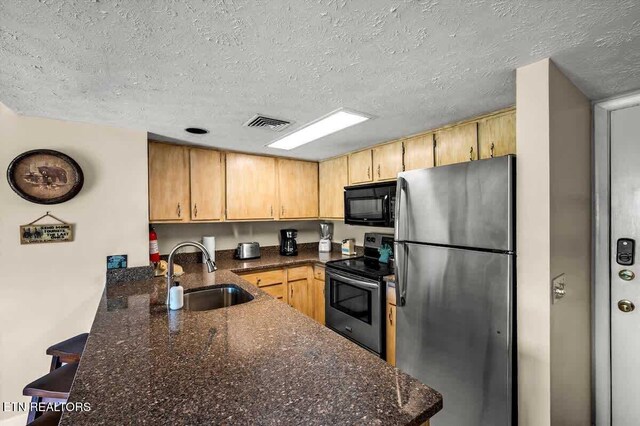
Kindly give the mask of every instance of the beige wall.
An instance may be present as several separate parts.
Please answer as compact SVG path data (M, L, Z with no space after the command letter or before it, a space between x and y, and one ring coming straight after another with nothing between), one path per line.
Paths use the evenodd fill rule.
M548 59L517 69L517 133L518 147L517 170L517 229L518 253L517 268L518 302L518 399L520 425L529 426L590 424L591 407L590 394L590 242L591 238L590 217L590 136L591 122L589 101ZM567 296L556 304L551 303L551 279L563 273L567 276Z
M591 420L591 211L591 103L552 62L549 71L550 112L551 204L551 278L566 273L567 295L561 301L551 306L551 419L553 425L589 425Z
M48 371L50 359L45 354L46 348L53 343L89 330L104 286L106 255L128 253L130 266L140 266L148 263L146 132L117 129L109 127L17 116L0 105L0 165L3 172L14 157L25 151L38 148L55 149L68 154L78 162L85 174L85 185L77 197L63 204L48 206L27 202L14 193L3 178L0 184L0 280L2 287L0 314L2 331L0 338L0 401L27 401L21 395L23 386ZM24 246L19 244L18 228L48 211L64 220L75 224L75 242ZM26 416L0 412L0 425L25 424Z

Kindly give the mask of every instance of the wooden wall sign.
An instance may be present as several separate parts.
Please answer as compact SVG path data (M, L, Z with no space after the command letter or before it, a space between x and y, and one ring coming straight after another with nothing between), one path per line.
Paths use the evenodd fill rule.
M20 240L21 244L53 243L58 242L68 242L73 241L73 224L66 223L47 212L46 214L26 225L20 226ZM37 224L35 223L46 217L50 217L61 223L55 224Z

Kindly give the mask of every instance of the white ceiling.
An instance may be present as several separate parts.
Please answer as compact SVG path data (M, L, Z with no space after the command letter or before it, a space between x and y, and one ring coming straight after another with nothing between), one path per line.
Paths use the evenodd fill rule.
M640 88L640 3L636 0L413 0L319 0L315 1L249 0L181 1L67 0L16 0L0 2L0 101L22 114L144 129L165 137L230 149L320 159L511 105L515 102L515 68L550 56L590 98L597 99ZM340 107L346 107L372 114L378 118L288 152L264 147L280 134L241 126L257 112L295 121L293 129ZM201 125L212 132L203 136L187 135L182 128Z

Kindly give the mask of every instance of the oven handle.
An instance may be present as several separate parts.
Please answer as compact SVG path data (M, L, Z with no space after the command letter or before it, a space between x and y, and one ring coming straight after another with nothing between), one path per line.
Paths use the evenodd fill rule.
M354 279L343 275L337 274L330 272L326 273L330 277L335 279L357 287L369 289L379 290L380 286L376 282L376 284Z

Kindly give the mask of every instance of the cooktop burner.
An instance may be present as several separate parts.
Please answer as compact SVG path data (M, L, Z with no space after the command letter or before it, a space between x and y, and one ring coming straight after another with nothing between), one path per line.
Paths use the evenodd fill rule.
M346 272L350 272L354 274L368 276L378 279L385 276L394 274L394 268L389 265L390 264L381 263L376 259L371 259L364 256L350 259L338 260L327 262L327 267L332 267Z

